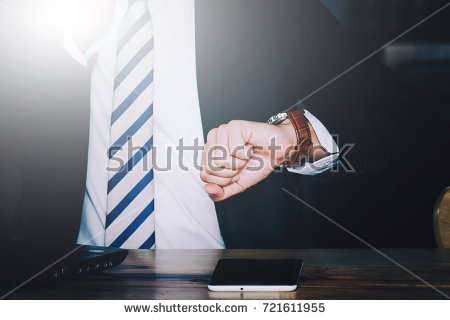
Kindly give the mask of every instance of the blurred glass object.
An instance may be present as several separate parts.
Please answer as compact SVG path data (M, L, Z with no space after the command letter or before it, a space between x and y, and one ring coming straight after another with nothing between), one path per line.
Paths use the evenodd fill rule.
M434 222L436 242L437 242L439 247L450 248L450 186L442 192L437 201L434 213Z

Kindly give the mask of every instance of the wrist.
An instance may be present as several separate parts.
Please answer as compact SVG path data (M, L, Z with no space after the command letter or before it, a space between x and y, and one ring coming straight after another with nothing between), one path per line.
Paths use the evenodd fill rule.
M288 118L287 120L286 120L278 126L282 129L285 143L282 147L283 154L285 154L290 151L288 150L293 150L296 146L298 142L297 139L297 135L294 127L292 123Z
M294 110L272 116L268 121L269 124L277 125L284 132L283 137L284 143L281 144L283 153L283 158L280 162L281 165L290 167L302 165L306 161L308 160L312 144L310 128L308 119L304 116L304 110Z
M312 146L310 151L307 157L308 162L314 162L323 158L329 155L329 153L323 148L313 127L309 121L308 122L308 126L310 130L311 136Z
M325 157L329 155L329 154L321 145L317 135L312 125L306 117L304 117L305 127L304 129L298 128L302 133L298 134L294 125L291 118L284 121L280 126L285 125L284 129L286 132L286 134L289 138L289 142L285 149L284 149L286 157L285 159L292 159L292 153L296 150L300 151L298 158L301 160L312 163ZM300 146L305 143L304 139L308 139L309 137L310 143L309 148L301 148ZM307 133L305 134L306 127L308 128Z

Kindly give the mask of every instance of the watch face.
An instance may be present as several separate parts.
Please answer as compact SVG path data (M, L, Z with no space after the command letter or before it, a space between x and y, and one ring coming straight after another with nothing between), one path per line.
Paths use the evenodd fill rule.
M277 125L283 122L284 120L288 119L288 117L287 113L279 113L279 114L272 116L268 121L269 124Z

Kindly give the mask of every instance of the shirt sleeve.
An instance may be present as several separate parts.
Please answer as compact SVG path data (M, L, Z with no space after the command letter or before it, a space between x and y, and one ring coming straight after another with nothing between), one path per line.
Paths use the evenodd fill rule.
M304 114L312 126L316 134L321 145L330 155L312 163L306 163L305 165L293 168L288 168L288 171L300 174L307 175L315 175L326 171L333 167L337 161L339 156L339 148L333 139L331 135L325 127L316 117L306 110L303 110L306 112Z

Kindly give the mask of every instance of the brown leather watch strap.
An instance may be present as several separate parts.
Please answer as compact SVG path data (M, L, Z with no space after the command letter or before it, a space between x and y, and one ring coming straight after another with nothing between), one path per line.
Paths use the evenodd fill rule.
M313 144L312 142L311 133L306 116L304 114L304 110L296 110L287 112L288 118L291 122L295 130L297 138L297 144L294 149L288 152L287 160L283 164L290 167L299 165L305 162L310 152L311 148Z

